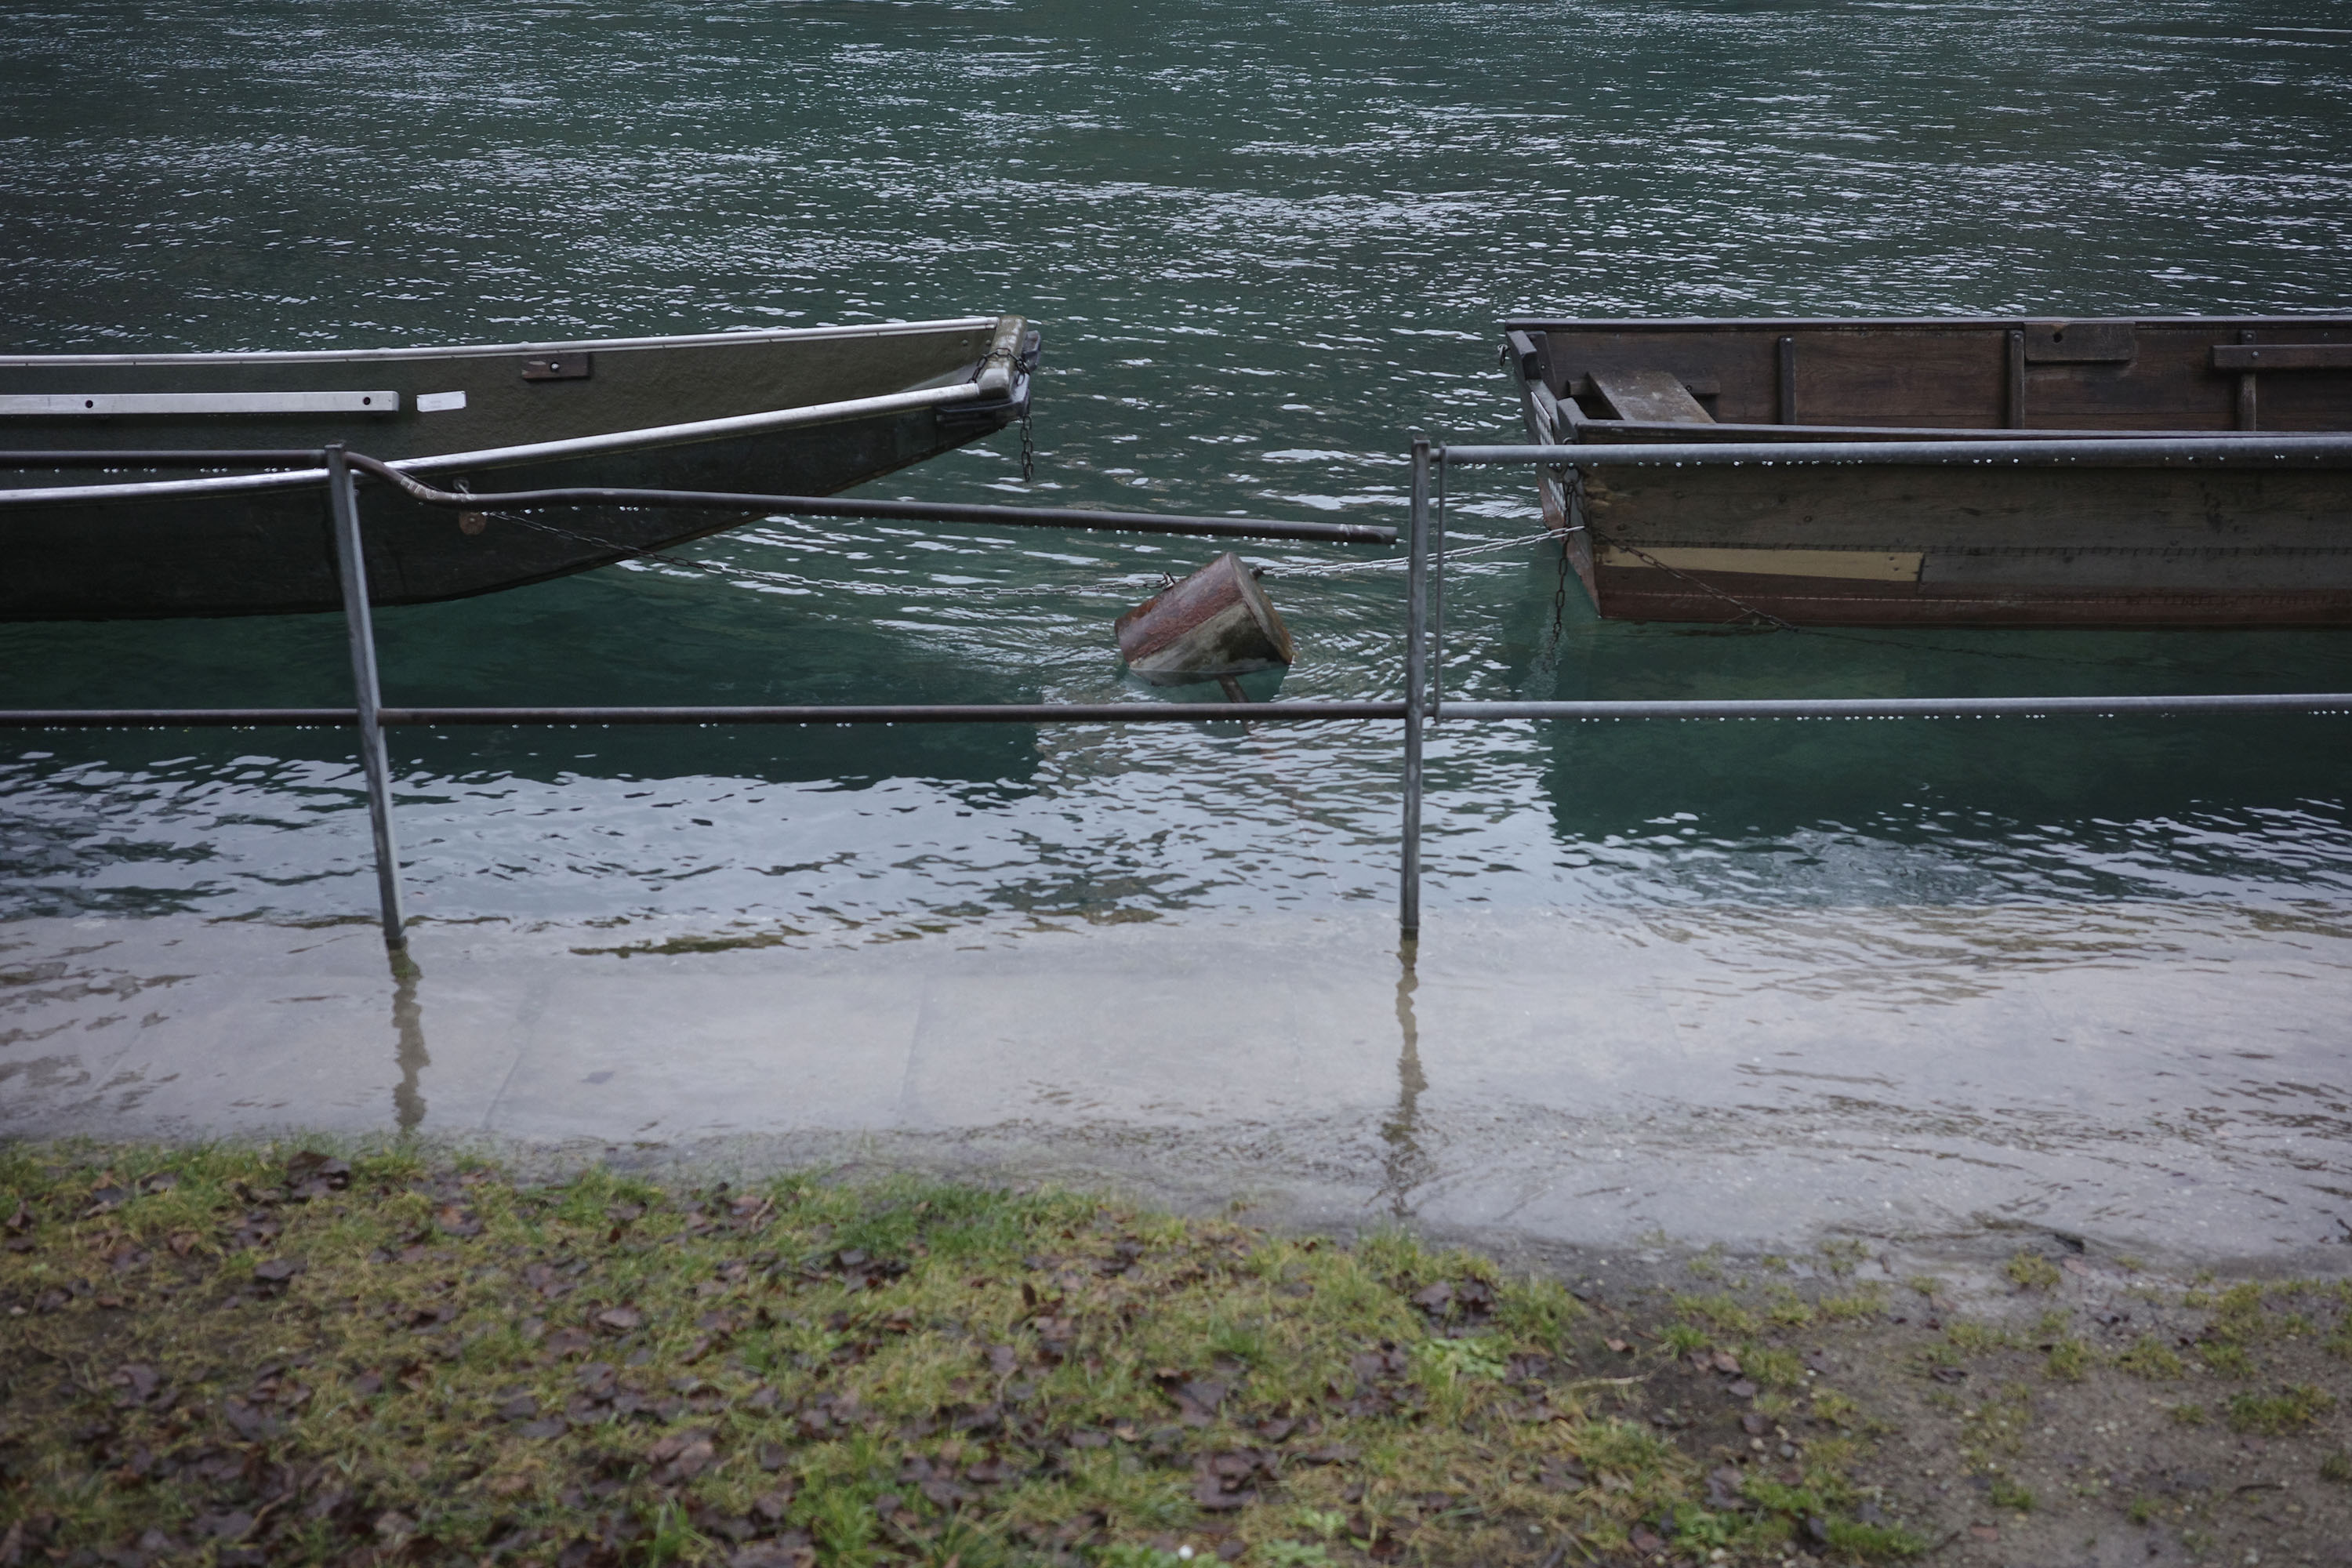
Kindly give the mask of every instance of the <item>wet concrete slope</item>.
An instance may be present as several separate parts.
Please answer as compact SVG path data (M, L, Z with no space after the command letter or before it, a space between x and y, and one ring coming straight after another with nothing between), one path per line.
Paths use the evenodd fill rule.
M408 1133L551 1162L599 1157L757 1168L844 1160L1122 1184L1186 1206L1244 1197L1305 1223L1350 1225L1389 1218L1532 1246L1803 1247L1843 1233L1923 1245L1989 1245L2050 1230L2140 1256L2326 1269L2352 1261L2352 925L2205 903L1815 910L1609 911L1442 921L1406 963L1381 919L966 929L909 941L619 953L604 931L425 925L415 937L416 974L396 981L370 926L307 929L176 919L27 921L0 926L0 1135L129 1138Z

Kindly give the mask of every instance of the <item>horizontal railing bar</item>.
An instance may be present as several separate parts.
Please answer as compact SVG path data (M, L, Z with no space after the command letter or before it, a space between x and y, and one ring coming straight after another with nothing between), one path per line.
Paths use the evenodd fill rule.
M1377 720L1402 718L1402 701L1303 701L1258 703L1220 702L737 706L424 708L383 707L377 715L382 725L410 727L469 726L947 723L1176 722L1229 720L1261 721ZM355 709L257 709L112 710L0 710L0 728L144 728L349 725L357 722Z
M350 726L357 722L356 710L348 708L242 708L0 710L0 728L121 728L305 727Z
M496 493L448 492L423 483L389 463L352 453L352 466L394 485L421 503L453 509L487 510L600 504L645 509L692 509L1022 527L1052 527L1178 536L1391 545L1396 531L1366 524L1174 516L1086 509L1031 508L981 504L917 502L834 497L604 488L576 488ZM236 467L323 463L320 450L0 452L0 465L56 468ZM321 468L310 479L324 483Z
M0 468L177 468L317 466L325 461L323 448L273 448L178 449L102 449L40 451L0 451Z
M2352 435L2164 437L2080 440L1774 442L1549 445L1465 445L1438 448L1438 455L1446 464L1598 466L1719 466L1742 464L2063 467L2079 464L2106 467L2157 467L2207 462L2244 467L2299 460L2318 463L2352 463Z
M1139 722L1370 721L1403 718L1403 701L1299 701L1256 703L1225 702L730 706L383 708L379 722L400 727L487 726ZM2324 713L2352 712L2352 692L1886 699L1611 700L1575 701L1445 700L1431 715L1447 721L1706 719L1837 719L2168 714L2243 711ZM0 710L0 728L316 727L352 724L357 715L351 708Z
M444 491L373 459L353 454L352 466L389 482L414 500L436 507L487 510L598 504L626 507L698 509L1007 526L1055 527L1172 535L1392 545L1396 531L1365 524L1190 517L1081 509L1013 507L992 504L913 502L869 499L604 488L568 488L503 493Z
M1696 700L1556 701L1445 700L1434 710L1433 717L1447 721L1683 719L1838 719L2162 714L2242 711L2309 712L2352 711L2352 692L1972 698Z
M382 723L406 726L530 724L543 725L940 723L1186 722L1218 720L1277 721L1371 720L1402 717L1402 701L1311 701L1250 703L1217 702L1152 703L929 704L730 707L382 709Z

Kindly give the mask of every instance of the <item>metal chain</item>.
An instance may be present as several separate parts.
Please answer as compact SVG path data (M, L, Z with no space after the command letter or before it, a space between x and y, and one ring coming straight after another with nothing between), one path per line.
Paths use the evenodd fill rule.
M1748 604L1692 574L1672 566L1636 546L1609 537L1593 529L1591 535L1597 543L1631 553L1654 568L1664 571L1719 599L1749 616L1780 629L1794 632L1801 629L1787 620Z
M1569 585L1572 536L1587 527L1583 518L1581 469L1570 468L1554 470L1561 488L1563 521L1565 526L1559 536L1560 553L1554 597L1550 645L1556 649L1563 633Z
M1550 641L1556 646L1562 635L1570 574L1570 541L1567 533L1559 535L1560 549L1558 577L1553 604L1554 614L1550 633Z
M1815 637L1917 651L2102 669L2145 666L2141 659L2106 659L1926 644L1845 630L1799 626L1774 616L1662 562L1636 547L1586 529L1598 542L1623 550L1779 629ZM600 548L730 582L756 569L703 562L661 550L624 545L511 511L490 511L479 515ZM1549 531L1543 533L1490 542L1443 552L1448 561L1554 538L1561 539L1562 552L1559 585L1555 591L1553 635L1555 645L1561 632L1567 592L1569 540ZM1045 592L1082 592L1106 595L1132 589L1132 579L1108 579L1090 584L1047 587L1029 584L960 585L951 591L959 597L1016 596ZM1269 568L1270 572L1288 578L1403 567L1402 559L1392 561L1341 563L1333 568ZM1161 588L1173 584L1162 572Z
M1364 562L1345 562L1307 565L1268 565L1267 574L1286 579L1293 578L1354 575L1373 573L1402 571L1409 567L1409 559L1402 556ZM1549 531L1491 541L1444 552L1442 559L1448 562L1541 542L1554 536ZM1434 554L1429 558L1433 561L1442 558Z
M1021 474L1024 484L1033 480L1034 468L1034 449L1033 425L1033 405L1024 404L1020 424L1021 444Z

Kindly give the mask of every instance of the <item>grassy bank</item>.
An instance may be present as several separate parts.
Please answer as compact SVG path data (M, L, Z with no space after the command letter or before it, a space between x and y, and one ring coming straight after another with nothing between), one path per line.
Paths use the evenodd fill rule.
M278 1151L16 1150L0 1162L0 1308L7 1317L0 1563L108 1561L858 1563L1066 1562L1150 1568L1214 1558L1286 1568L1315 1563L1887 1561L1983 1541L1941 1505L1957 1476L1963 1509L2028 1519L2026 1430L2041 1404L2145 1383L2169 1338L2128 1369L2046 1305L2031 1330L1925 1328L1936 1293L1857 1287L1832 1259L1609 1305L1395 1235L1348 1245L1144 1213L1088 1196L912 1183L844 1188L800 1179L674 1194L600 1171L550 1188L383 1153L344 1160ZM2343 1302L2324 1289L2287 1318L2261 1289L2231 1301L2247 1382L2189 1420L2172 1400L2159 1422L2179 1442L2304 1441L2315 1475L2341 1414L2326 1378L2265 1379L2253 1363L2290 1341L2327 1369ZM2057 1279L2007 1281L2019 1298L2054 1303L2064 1277L2041 1258ZM1911 1449L1930 1440L1950 1473L1940 1494ZM1984 1369L2015 1360L2018 1395Z

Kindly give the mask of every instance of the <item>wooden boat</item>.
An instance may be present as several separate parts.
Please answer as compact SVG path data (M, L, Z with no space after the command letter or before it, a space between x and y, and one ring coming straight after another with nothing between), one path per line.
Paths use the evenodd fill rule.
M1588 466L1538 472L1541 504L1601 614L1610 618L1720 623L1759 619L1804 625L2267 626L2352 624L2352 469L2343 465L2162 467L2132 454L2063 466ZM1528 435L1538 444L1770 443L2245 435L2352 432L2352 317L2098 320L1509 321L1505 357L1519 382Z
M315 448L334 440L443 488L487 491L587 486L817 496L840 491L993 433L1026 413L1038 336L1019 315L899 324L575 342L376 351L0 357L0 447L21 453ZM299 464L217 464L231 472L192 478L186 468L46 468L18 458L1 474L0 620L215 616L336 609L341 602L318 469ZM508 514L436 510L380 487L362 494L371 598L399 605L467 596L583 571L740 523L742 512L595 508ZM279 489L226 489L223 483L272 466L289 469ZM26 503L25 489L82 487L81 499Z

